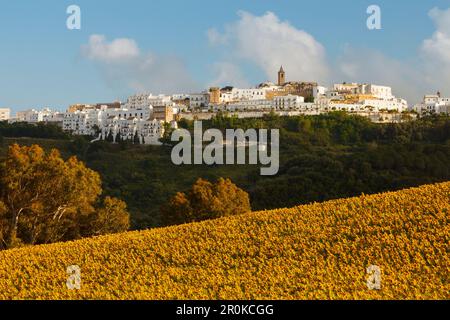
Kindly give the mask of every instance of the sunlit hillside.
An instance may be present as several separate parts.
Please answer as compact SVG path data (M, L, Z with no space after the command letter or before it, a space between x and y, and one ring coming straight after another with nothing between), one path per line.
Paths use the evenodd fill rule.
M448 254L450 239L450 182L399 191L301 206L296 208L259 212L187 225L107 236L73 242L24 248L0 252L0 298L5 299L94 299L338 299L450 299L450 259ZM78 265L81 271L81 289L69 290L66 283L68 277L67 266ZM367 268L373 264L381 269L380 290L369 290Z

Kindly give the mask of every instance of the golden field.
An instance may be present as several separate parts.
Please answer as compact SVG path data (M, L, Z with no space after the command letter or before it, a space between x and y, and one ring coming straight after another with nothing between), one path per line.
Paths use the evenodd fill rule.
M0 299L450 299L449 245L450 241L450 182L394 192L318 203L287 209L259 212L180 226L106 236L78 241L17 249L0 252ZM81 267L81 290L69 290L66 285L67 269L71 264ZM366 284L368 276L366 269L370 264L381 267L381 290L369 290Z

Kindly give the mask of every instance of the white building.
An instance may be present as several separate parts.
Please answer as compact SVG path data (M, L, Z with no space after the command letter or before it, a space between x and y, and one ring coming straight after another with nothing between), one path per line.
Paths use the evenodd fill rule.
M399 98L393 98L389 99L364 99L359 102L364 106L369 107L374 111L393 111L402 112L408 110L408 105L406 100Z
M328 91L329 90L325 87L321 86L315 86L313 89L313 96L315 100L321 96L325 96Z
M173 105L170 97L166 96L134 95L129 98L126 103L119 108L115 108L105 105L100 105L78 109L74 109L70 111L62 113L45 108L39 111L34 109L23 111L17 113L17 118L9 120L12 122L22 121L30 123L47 122L57 123L61 125L62 129L75 135L81 135L96 136L100 139L104 139L111 133L123 140L130 140L135 141L135 136L139 138L139 142L147 144L159 144L158 139L163 135L164 122L156 120L151 120L153 113L153 108L150 102L160 105Z
M122 108L117 108L113 109L102 106L101 108L87 109L80 111L70 112L64 113L62 129L71 132L76 135L96 135L103 126L107 125L108 119L116 118L119 120L125 120L131 118L141 120L146 120L150 118L153 110L149 107L145 108L137 105L133 108L128 109Z
M272 89L268 87L250 88L232 88L230 87L226 90L221 90L220 95L220 103L232 103L244 101L258 101L266 99L266 92L272 90Z
M446 104L448 105L443 105L439 107L439 109L438 113L441 114L449 114L450 116L450 104Z
M97 133L94 126L100 127L101 123L101 115L103 111L99 110L84 110L82 111L78 111L71 113L68 112L64 114L63 123L62 127L64 131L68 131L75 135L94 135Z
M234 102L233 102L226 104L226 110L231 111L248 111L261 110L272 109L273 107L273 101L263 99L259 100L245 100Z
M158 139L162 137L164 126L164 122L156 120L151 120L153 112L153 106L170 106L174 105L170 96L159 95L155 96L148 94L131 95L125 104L120 108L109 108L105 105L98 108L92 108L64 113L63 130L68 131L76 135L85 135L98 136L98 139L107 139L111 136L113 137L112 141L116 141L116 139L133 141L134 143L138 139L139 143L148 144L160 144Z
M63 113L57 112L59 111L54 111L48 108L44 108L41 110L37 110L33 109L22 111L18 111L15 118L10 118L9 121L10 123L17 122L40 123L38 122L61 122L63 118Z
M345 83L341 84L334 84L333 89L328 91L322 89L317 91L317 96L315 96L315 101L321 109L328 110L328 109L347 110L356 110L363 109L377 112L380 111L393 111L402 112L408 110L408 104L405 99L397 98L392 94L392 88L388 86L383 86L371 84Z
M16 117L17 121L22 121L26 122L31 123L41 122L43 119L43 113L37 110L33 109L28 109L30 110L21 111L17 112Z
M424 104L429 105L433 105L437 104L442 105L446 105L450 104L450 98L442 98L439 92L438 94L434 95L425 95L423 101Z
M274 97L273 102L273 107L278 110L287 110L300 109L301 107L304 103L304 97L299 96L295 95L287 95L285 96L278 96Z
M174 106L173 99L172 101L172 96L165 95L161 95L153 96L155 95L150 95L148 98L148 100L151 106Z
M151 108L151 103L149 97L151 96L148 94L138 94L128 97L127 101L123 106L123 108L128 109L146 109Z
M323 97L330 100L344 100L345 98L345 96L341 93L339 91L333 90L330 90L326 91Z
M45 114L43 117L43 122L52 123L62 123L64 119L64 113L58 112L50 112L52 113Z
M377 98L382 99L386 99L388 100L393 98L392 91L391 87L371 84L360 84L358 88L358 94L369 95L371 95Z
M105 125L101 127L100 139L105 140L112 139L112 142L118 142L118 139L132 141L141 144L148 144L157 145L161 144L158 140L163 136L164 130L164 122L159 120L145 120L134 117L124 118L120 118L117 116L111 116L106 119Z
M153 108L145 108L141 109L135 108L136 109L130 108L131 109L124 108L120 108L122 109L105 109L99 110L97 111L101 111L102 117L101 116L102 121L111 116L116 116L122 119L130 118L131 117L135 117L141 119L149 119L153 111Z
M345 95L359 94L362 95L370 95L376 98L381 99L392 99L393 97L392 92L392 88L388 86L383 86L372 84L345 83L340 84L333 84L333 91L337 92L338 94Z
M440 93L434 95L425 95L422 103L418 104L413 107L413 110L421 114L450 114L450 98L445 98L441 97Z
M233 93L230 91L220 92L220 102L223 103L233 102L234 100Z
M188 94L173 94L171 98L172 98L172 102L174 100L182 100L189 99L190 95Z
M8 119L10 119L10 109L8 108L0 108L0 121L10 120Z
M232 98L234 101L251 100L261 100L266 99L266 93L267 89L265 88L251 88L247 89L233 88L231 91Z
M332 91L343 94L356 94L360 85L357 83L344 83L340 84L334 84L333 87Z
M209 93L207 92L201 92L203 93L198 93L190 94L189 97L189 101L190 107L191 109L196 108L207 107L207 106L209 103Z

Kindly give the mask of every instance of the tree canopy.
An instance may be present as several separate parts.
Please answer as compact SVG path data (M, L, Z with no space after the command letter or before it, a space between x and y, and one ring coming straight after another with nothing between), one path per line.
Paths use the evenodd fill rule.
M0 159L6 157L9 145L15 142L24 145L40 144L46 151L56 147L66 159L73 154L101 175L103 195L123 199L126 203L131 216L131 229L142 229L160 227L166 224L162 218L160 207L168 202L176 192L189 190L199 177L215 182L220 176L230 179L249 194L253 211L285 207L332 199L349 197L417 186L425 184L450 180L450 115L435 115L398 123L373 123L362 117L341 112L327 114L310 116L280 116L270 114L262 118L239 118L233 115L219 114L214 119L202 121L203 129L217 128L223 130L240 128L246 130L250 128L280 129L280 169L277 175L272 177L259 175L260 165L174 165L171 160L171 147L137 145L130 143L112 144L102 140L89 144L89 139L72 137L68 140L62 139L12 138L4 134L4 143L0 145ZM179 127L192 131L194 126L193 120L181 119L178 123Z
M88 236L128 230L129 224L129 218L125 203L117 199L106 198L102 206L98 198L102 195L101 180L99 174L88 168L75 157L71 157L66 161L61 157L60 152L54 149L47 153L39 145L25 146L14 144L9 147L7 158L0 163L0 248L9 248L24 244L39 244L76 239Z
M215 183L202 179L198 179L189 192L185 193L179 192L170 199L167 204L162 206L161 213L163 221L167 224L176 224L192 222L245 213L251 211L250 203L248 193L238 187L228 179L219 178Z

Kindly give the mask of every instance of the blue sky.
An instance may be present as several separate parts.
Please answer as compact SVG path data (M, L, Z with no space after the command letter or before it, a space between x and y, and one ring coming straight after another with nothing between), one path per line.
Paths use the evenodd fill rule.
M334 82L348 81L383 82L394 86L394 93L405 96L414 104L426 91L439 90L450 95L448 75L439 75L450 69L450 58L443 52L450 40L450 21L450 1L367 0L315 1L284 0L222 1L191 0L139 1L98 0L94 1L75 0L71 1L50 0L32 1L2 1L0 12L0 107L10 107L15 111L26 108L48 106L64 110L69 104L103 102L124 98L137 91L161 92L166 91L200 90L209 85L240 84L254 85L265 80L274 80L276 66L281 63L286 64L287 77L291 80L317 80L325 85ZM126 39L125 44L138 50L130 56L125 54L125 63L115 56L98 53L103 48L114 50L110 45L116 39ZM372 3L381 7L382 30L368 30L366 26L367 8ZM66 25L66 7L76 3L81 9L81 30L67 30ZM97 35L97 47L93 48L93 35ZM280 33L282 52L276 42ZM429 16L432 8L438 8L435 15ZM433 60L439 61L439 65L428 64ZM164 85L158 84L159 74ZM292 43L288 40L291 36L296 39ZM243 46L243 40L252 44ZM389 70L381 72L383 65Z

